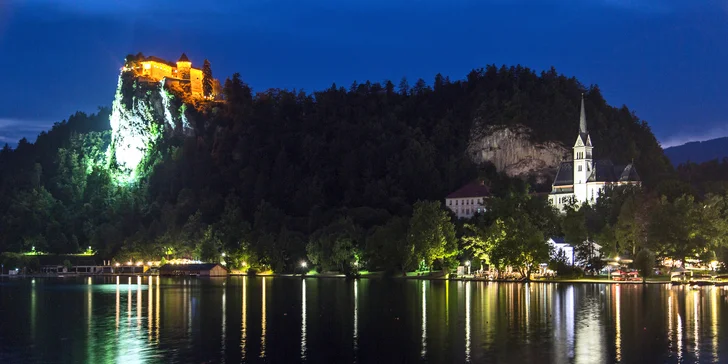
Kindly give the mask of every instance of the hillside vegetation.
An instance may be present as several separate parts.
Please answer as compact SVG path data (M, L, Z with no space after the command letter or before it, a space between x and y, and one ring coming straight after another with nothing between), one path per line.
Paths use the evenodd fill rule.
M2 224L0 251L78 252L90 246L102 257L120 259L157 259L162 256L184 256L212 260L227 251L232 266L246 263L290 272L300 260L317 252L306 251L306 244L314 238L325 251L327 236L344 236L361 255L374 256L365 247L380 237L400 234L418 200L442 201L446 194L478 176L488 178L498 194L514 188L512 182L488 168L477 168L464 154L470 137L488 125L525 125L533 129L534 141L555 140L571 146L577 133L580 95L585 92L587 115L596 155L624 163L634 160L648 189L674 172L646 123L625 107L609 107L596 86L588 88L552 69L539 75L525 67L489 67L471 72L464 80L452 81L438 75L430 87L422 79L415 82L353 83L348 89L336 86L312 93L274 89L255 93L236 74L224 83L225 103L206 101L188 109L191 133L164 132L164 137L150 148L136 183L117 184L119 169L107 151L110 143L109 110L104 108L94 115L76 114L39 136L35 144L22 139L14 151L6 146L0 153L0 213Z

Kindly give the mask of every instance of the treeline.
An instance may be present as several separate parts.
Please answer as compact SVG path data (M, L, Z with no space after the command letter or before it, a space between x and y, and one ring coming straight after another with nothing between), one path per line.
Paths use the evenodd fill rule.
M562 231L566 241L576 247L578 256L583 260L594 256L590 254L590 245L584 242L593 241L601 245L602 257L618 257L637 258L641 250L658 258L667 258L684 263L688 260L707 262L713 261L728 262L728 187L700 196L689 193L677 193L671 189L668 195L660 194L659 190L646 190L634 187L622 187L607 190L604 196L593 205L571 206L562 218ZM591 262L596 268L601 263L600 256ZM681 181L673 180L665 185L681 185Z
M431 87L420 79L411 86L407 81L353 84L347 89L336 86L312 94L276 89L255 93L236 75L224 82L225 103L202 103L189 113L195 136L171 134L149 152L149 163L137 184L122 187L113 182L114 166L102 163L109 142L108 109L92 115L77 114L40 136L34 145L22 140L14 151L6 147L0 154L0 210L3 226L0 251L27 251L33 248L53 253L76 252L90 246L103 258L131 258L188 257L216 261L223 251L232 266L245 264L291 272L302 259L316 260L321 267L335 268L343 260L325 255L341 256L331 236L348 236L354 253L374 268L402 269L423 260L441 261L454 255L427 255L407 244L399 248L407 250L411 257L392 264L384 251L398 246L386 243L399 231L408 231L417 212L416 201L441 201L450 192L478 177L493 181L495 190L501 197L522 187L491 171L472 165L465 152L472 133L494 124L522 124L534 129L533 139L558 140L570 146L577 130L580 94L585 92L587 112L597 155L610 156L617 164L634 160L648 189L673 172L648 126L625 107L608 107L597 87L586 88L576 80L556 73L554 69L537 74L525 67L489 67L471 72L465 80L453 81L438 75Z

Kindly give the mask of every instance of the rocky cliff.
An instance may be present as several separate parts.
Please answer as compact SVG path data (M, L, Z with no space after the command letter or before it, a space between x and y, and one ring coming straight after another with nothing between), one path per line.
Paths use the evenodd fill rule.
M120 75L110 118L110 123L112 131L112 141L109 152L112 164L118 167L120 173L119 180L123 182L130 182L135 180L139 173L139 166L144 163L148 151L159 139L163 135L175 132L189 133L191 129L188 120L188 106L182 99L179 92L171 89L162 82L145 82L137 78L129 71L123 71Z
M497 169L512 177L524 177L535 176L538 183L548 183L555 173L557 166L568 154L568 149L561 143L552 141L543 143L533 143L531 136L532 130L524 126L509 127L497 126L491 126L483 130L472 133L468 148L468 154L475 163L481 164L487 162L493 163Z

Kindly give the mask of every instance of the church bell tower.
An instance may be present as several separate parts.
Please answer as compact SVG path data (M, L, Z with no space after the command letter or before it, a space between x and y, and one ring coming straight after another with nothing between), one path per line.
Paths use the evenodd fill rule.
M573 177L574 197L579 204L588 200L587 187L587 182L592 173L593 167L592 152L593 146L587 128L584 103L584 98L582 93L579 132L577 139L573 148L574 152L573 171Z

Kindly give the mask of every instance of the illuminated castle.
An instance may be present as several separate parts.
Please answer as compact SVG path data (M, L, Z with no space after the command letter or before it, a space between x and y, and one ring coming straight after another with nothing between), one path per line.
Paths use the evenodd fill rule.
M204 95L203 88L203 81L204 75L202 69L192 67L192 64L188 57L183 53L177 62L172 62L156 57L152 56L136 59L134 65L127 65L127 69L133 69L141 81L158 82L165 79L165 85L175 84L180 86L193 96L198 97L215 98L215 90L219 89L219 81L212 79L213 91L211 95Z

